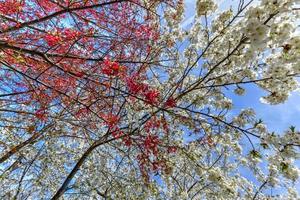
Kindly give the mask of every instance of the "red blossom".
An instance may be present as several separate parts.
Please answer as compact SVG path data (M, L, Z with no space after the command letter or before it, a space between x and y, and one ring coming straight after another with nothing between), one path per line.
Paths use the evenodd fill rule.
M151 39L156 40L158 39L158 35L157 35L155 30L149 25L139 25L141 26L137 27L135 33L137 37L147 39Z
M8 0L7 0L3 2L0 2L0 13L7 15L16 14L20 11L21 11L21 10L24 5L24 1Z
M145 139L143 145L146 151L148 152L152 152L154 156L158 154L158 145L160 142L159 138L157 137L159 136L148 135Z
M68 40L72 40L76 38L80 35L80 31L79 33L78 31L68 28L64 30L63 33L64 38Z
M127 85L128 89L131 94L138 95L138 94L143 95L147 104L149 104L153 105L158 104L159 96L160 95L159 91L158 91L154 89L149 89L151 88L147 85L143 83L138 82L138 77L135 75L131 76L133 77L128 77L126 80Z
M85 74L85 73L81 71L78 71L74 73L77 77L82 78Z
M132 140L129 136L125 136L124 138L123 136L123 141L126 147L127 146L128 147L132 145Z
M162 126L165 133L165 134L169 134L169 126L166 120L163 118L162 122Z
M47 119L47 117L45 109L41 108L39 109L35 112L35 114L36 118L42 121L46 121Z
M153 171L157 171L160 167L160 163L157 161L156 161L152 163L152 169Z
M160 94L159 91L155 90L149 90L144 93L145 97L145 98L147 102L148 103L154 105L152 104L157 104L158 102L158 98Z
M176 153L177 149L178 148L174 146L170 146L167 148L167 152L170 153Z
M109 59L105 58L103 63L102 72L104 74L110 76L116 76L121 74L122 73L126 72L126 67L124 66L122 66L115 62L110 61Z
M174 98L170 97L165 103L165 107L171 108L176 107L176 100Z
M61 38L57 35L47 34L45 37L45 39L48 45L51 46L51 47L56 45L60 42Z
M130 93L136 95L134 94L138 94L145 86L144 85L137 82L136 79L138 77L132 76L134 77L128 77L126 80L127 86Z
M116 128L116 129L112 131L112 135L114 138L118 138L124 135L124 132L122 131L118 128Z
M155 118L157 117L154 117L154 118L146 122L145 126L145 130L146 132L150 132L151 129L155 130L159 128L161 123L160 122L160 121Z
M77 116L78 118L87 116L89 114L89 110L86 108L80 108L75 114L76 118Z
M105 114L103 115L102 116L105 121L105 124L110 128L115 128L118 122L119 122L119 118L118 116L111 113L110 113L106 115Z
M135 148L142 151L137 153L143 156L138 157L141 168L141 172L144 176L148 176L148 170L158 171L163 169L165 165L161 158L168 152L174 153L174 149L169 149L158 145L162 143L159 137L159 131L167 131L168 127L166 122L154 117L145 124L146 136L142 134L134 136L137 140L120 130L120 117L112 113L119 108L123 111L119 100L125 98L135 100L144 99L145 104L155 105L159 103L160 93L156 88L152 88L145 82L149 81L147 76L149 65L130 63L126 67L105 57L100 67L97 66L99 56L106 52L121 60L135 61L146 55L152 56L153 46L153 40L158 39L160 33L151 22L150 17L148 22L141 21L141 17L130 17L135 11L136 7L129 4L113 4L107 9L81 9L82 4L87 5L99 4L99 1L60 1L60 5L51 1L36 1L0 0L0 14L16 16L8 16L13 20L6 20L0 25L2 30L13 28L3 37L6 43L17 48L7 48L3 53L3 59L22 72L27 76L31 77L32 82L14 83L18 88L29 86L27 91L34 90L30 96L29 102L38 103L40 108L33 113L36 118L44 122L49 119L50 113L53 118L61 116L58 112L61 107L65 108L76 117L75 126L84 118L86 130L96 130L98 126L96 121L87 106L93 104L93 113L102 113L103 123L109 130L112 137L121 141L123 145L129 147L133 145L141 148ZM65 12L65 8L70 8L80 7L76 12L81 18L70 18L69 12ZM131 95L127 98L126 95L113 94L112 86L120 90L127 90ZM165 103L165 107L176 107L175 99L168 99ZM103 34L98 32L100 26L107 33L108 37L98 37ZM61 104L58 108L54 107L51 111L46 109L49 105L53 106ZM119 80L103 79L100 75L112 77ZM37 22L31 24L33 28L27 27L24 22ZM9 80L9 76L0 77L0 81ZM74 23L64 23L73 19ZM127 74L128 66L132 67ZM77 131L71 134L82 134ZM15 55L23 55L16 59ZM26 49L23 51L16 51L19 49ZM58 11L59 15L53 14Z

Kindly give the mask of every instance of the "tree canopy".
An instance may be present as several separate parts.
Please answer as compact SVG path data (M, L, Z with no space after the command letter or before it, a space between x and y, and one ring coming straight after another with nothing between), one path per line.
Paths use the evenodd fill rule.
M255 107L250 106L237 113L232 111L234 104L228 91L233 91L236 98L245 94L249 85L262 89L266 94L260 98L262 102L273 105L284 103L292 92L300 88L297 79L300 73L299 0L228 0L229 7L222 12L218 7L218 0L196 0L195 14L189 24L183 25L185 9L185 0L0 0L0 199L200 199L298 199L296 186L299 175L299 162L300 133L296 126L287 127L285 132L270 132L263 119L256 118Z

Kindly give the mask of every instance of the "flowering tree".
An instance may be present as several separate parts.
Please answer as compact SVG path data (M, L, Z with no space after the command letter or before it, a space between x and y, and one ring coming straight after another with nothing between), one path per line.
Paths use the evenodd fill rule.
M196 14L188 29L181 26L184 16L184 0L66 0L0 0L0 9L0 195L1 199L242 199L264 199L275 197L271 189L279 189L282 199L297 199L297 192L293 189L299 176L299 170L293 161L299 158L300 134L293 126L283 133L269 132L262 119L256 119L254 109L248 108L235 115L229 114L233 106L225 89L233 90L238 95L243 95L247 84L255 85L268 92L261 100L272 105L285 102L290 93L298 88L296 77L300 74L300 37L297 28L299 13L298 0L262 0L257 4L252 0L237 0L230 9L223 12L217 11L217 4L212 0L197 0Z

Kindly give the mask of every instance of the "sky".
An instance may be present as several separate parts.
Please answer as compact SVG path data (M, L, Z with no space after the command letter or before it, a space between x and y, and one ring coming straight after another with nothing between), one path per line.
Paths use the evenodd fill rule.
M237 113L242 109L248 108L250 107L255 109L258 118L261 118L266 124L271 131L280 132L288 129L292 125L300 128L300 91L296 91L291 94L288 100L284 103L276 105L268 105L260 102L260 98L266 93L263 90L253 85L247 85L246 90L246 94L243 96L237 96L232 92L228 91L228 95L232 98L234 106L233 109L233 113ZM186 7L185 14L185 19L182 24L183 27L187 26L192 23L195 12L195 8L196 0L185 0ZM224 11L222 10L227 9L232 5L236 5L238 1L236 0L218 0L218 8L217 12ZM255 0L252 5L258 4L259 0Z

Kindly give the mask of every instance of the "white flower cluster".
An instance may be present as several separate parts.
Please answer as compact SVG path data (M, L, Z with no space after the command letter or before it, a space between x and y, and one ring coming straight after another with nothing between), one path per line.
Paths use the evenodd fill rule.
M216 10L217 9L217 5L215 4L213 0L198 0L196 6L196 11L198 16L205 15L210 13Z
M263 78L266 78L266 81L260 82L259 85L263 88L269 91L270 93L269 95L262 98L262 102L264 102L272 104L276 104L284 102L288 97L290 92L297 89L298 85L298 82L291 76L290 75L294 73L293 69L292 69L291 65L279 61L281 61L280 57L279 59L275 57L270 57L267 62L268 62L269 66L263 74Z
M266 24L265 25L263 20L265 20L266 16L264 9L260 7L256 7L254 8L250 8L246 13L248 18L246 22L246 26L244 32L248 38L249 38L251 43L251 47L255 50L262 50L266 47L268 39L269 28Z
M256 18L250 18L247 22L247 28L246 26L245 32L249 38L251 42L251 44L253 48L261 50L265 48L266 47L269 29L269 28Z
M232 18L233 14L233 12L230 8L229 10L225 11L218 16L214 21L213 19L212 27L212 31L215 32L221 31L225 27L227 22Z
M291 33L295 30L292 24L287 22L283 23L275 23L271 25L270 30L270 41L271 39L273 43L277 43L281 44L283 43L290 38Z
M299 73L300 71L300 36L295 36L291 38L290 38L283 46L282 56L284 61L291 64L293 69L294 73Z
M299 1L297 0L262 0L261 3L261 5L265 7L268 11L276 12L277 11L284 12L282 11L287 11L291 9L291 5L292 5L298 1L299 4Z

